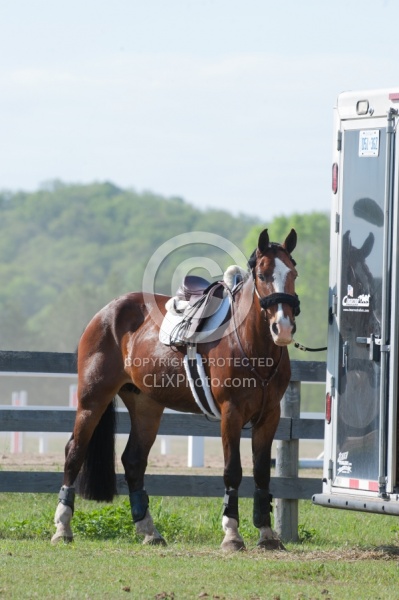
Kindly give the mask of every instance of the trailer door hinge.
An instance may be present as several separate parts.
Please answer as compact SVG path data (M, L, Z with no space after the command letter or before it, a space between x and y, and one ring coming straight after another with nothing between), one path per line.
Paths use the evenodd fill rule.
M333 294L332 297L332 314L336 315L337 313L338 299L336 294Z
M341 151L342 147L342 131L340 130L338 130L337 135L337 151Z
M332 460L330 458L328 465L328 480L332 480L333 478L333 466L334 464Z
M331 397L335 397L335 377L333 376L331 376L330 381L330 391Z
M339 233L340 227L340 217L339 213L336 213L335 218L335 233Z
M330 326L333 322L333 316L338 314L337 313L337 295L333 294L331 300L331 304L329 308L328 315L328 320Z

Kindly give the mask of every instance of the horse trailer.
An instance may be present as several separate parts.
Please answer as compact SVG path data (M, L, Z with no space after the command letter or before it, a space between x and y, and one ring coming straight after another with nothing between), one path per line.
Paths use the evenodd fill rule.
M315 504L329 507L397 515L399 511L398 409L399 263L399 136L395 135L399 117L399 88L385 90L350 92L339 95L334 114L334 138L332 176L332 195L326 403L323 480L323 493L312 496Z

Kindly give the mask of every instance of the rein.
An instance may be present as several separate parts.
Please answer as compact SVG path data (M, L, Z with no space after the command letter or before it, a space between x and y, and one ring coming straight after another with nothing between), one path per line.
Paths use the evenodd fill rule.
M302 351L317 352L319 352L327 350L327 345L326 347L314 348L306 347L299 343L294 341L294 347Z

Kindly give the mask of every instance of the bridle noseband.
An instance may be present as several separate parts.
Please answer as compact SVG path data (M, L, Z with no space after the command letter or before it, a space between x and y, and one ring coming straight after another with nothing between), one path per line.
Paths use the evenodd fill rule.
M255 285L255 292L259 299L261 308L265 310L269 308L274 305L281 303L287 304L293 308L293 313L296 318L300 313L300 302L297 294L292 295L287 293L275 293L268 295L270 296L261 297Z

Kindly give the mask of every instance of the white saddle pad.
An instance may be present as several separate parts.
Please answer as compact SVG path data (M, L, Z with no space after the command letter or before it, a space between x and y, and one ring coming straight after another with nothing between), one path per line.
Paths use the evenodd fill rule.
M195 342L198 343L207 339L220 327L227 317L230 306L230 299L227 295L222 301L217 311L204 321L200 332L195 335ZM178 330L178 326L184 318L184 314L178 314L168 311L163 320L159 333L159 338L160 342L166 345L181 345L183 342L174 336ZM170 301L166 304L170 306Z

